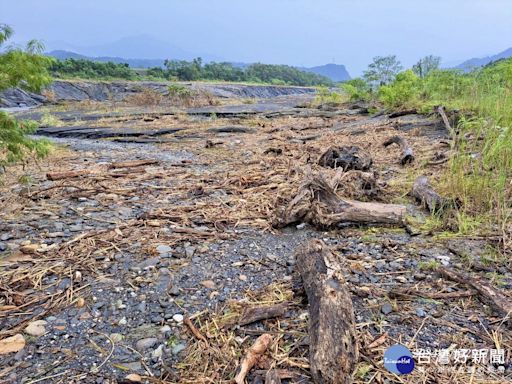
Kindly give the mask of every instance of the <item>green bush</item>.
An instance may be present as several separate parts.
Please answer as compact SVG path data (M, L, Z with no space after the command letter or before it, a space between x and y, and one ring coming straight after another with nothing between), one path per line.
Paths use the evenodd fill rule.
M414 106L417 102L420 95L421 81L419 77L411 70L407 70L398 74L393 82L388 85L381 86L378 93L380 101L387 107L392 108L407 107Z
M0 91L13 87L21 87L33 91L38 91L43 86L50 83L51 79L47 70L53 60L40 54L44 48L36 41L30 41L25 49L10 47L0 53ZM0 112L0 166L4 167L11 163L25 159L27 155L35 155L39 157L46 155L49 149L49 142L42 140L36 140L26 136L33 133L37 127L37 123L25 121L20 122L5 112ZM13 33L12 29L5 25L0 25L0 46L11 37Z
M365 80L361 78L356 78L345 82L341 85L341 89L347 94L348 98L352 101L366 101L370 100L372 96L371 93L371 88Z

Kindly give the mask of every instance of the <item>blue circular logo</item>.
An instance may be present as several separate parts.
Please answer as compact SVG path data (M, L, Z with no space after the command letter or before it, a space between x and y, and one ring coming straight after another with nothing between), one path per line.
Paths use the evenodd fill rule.
M389 371L398 375L407 374L411 373L414 368L414 362L412 354L409 349L402 345L397 344L390 347L385 351L384 356L384 367Z

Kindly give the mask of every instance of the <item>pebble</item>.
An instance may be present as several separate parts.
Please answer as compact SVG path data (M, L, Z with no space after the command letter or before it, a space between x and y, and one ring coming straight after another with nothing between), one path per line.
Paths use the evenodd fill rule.
M186 257L190 258L193 257L193 256L195 252L195 248L191 246L185 246L185 253Z
M30 322L24 330L24 332L28 334L29 335L38 337L43 336L46 332L45 325L48 323L44 320L39 320L31 322Z
M127 324L127 320L126 317L123 317L123 318L119 320L118 324L121 325L125 325Z
M239 279L242 281L247 281L247 276L242 274L243 275L239 275Z
M393 309L390 303L386 303L381 306L381 312L385 315L387 315L393 311Z
M159 245L156 247L156 251L161 255L164 254L168 254L172 252L172 248L166 245Z
M122 334L118 333L113 333L108 336L112 339L112 340L114 343L118 343L122 341L124 337Z
M145 338L136 342L136 349L140 351L142 351L153 347L158 341L158 339L156 338Z
M160 332L165 334L166 333L171 331L171 327L169 325L165 325L160 328Z
M11 235L6 233L5 233L1 235L0 236L0 240L2 241L6 241L10 239L11 237Z
M153 359L159 359L163 354L163 344L162 344L152 352L152 355L151 355Z
M178 344L172 348L172 354L176 355L180 353L182 351L186 349L186 345L182 343Z
M176 314L172 316L173 320L177 322L178 323L182 323L184 319L184 316L181 314Z
M416 311L416 315L419 317L425 317L426 315L426 314L425 310L421 308L417 308Z
M6 251L7 249L7 245L4 243L0 242L0 252Z

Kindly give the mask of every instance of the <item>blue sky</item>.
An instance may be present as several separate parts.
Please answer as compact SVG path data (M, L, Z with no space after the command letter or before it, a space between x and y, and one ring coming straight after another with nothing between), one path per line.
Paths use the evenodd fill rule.
M350 73L357 76L376 55L396 54L407 67L424 55L431 54L442 56L446 63L497 53L512 46L512 0L506 0L394 0L389 1L363 0L346 1L322 0L139 0L74 0L0 0L0 23L7 23L14 28L19 42L34 38L43 39L49 48L89 47L107 44L124 37L143 34L152 36L189 52L214 56L228 61L277 63L310 66L334 62L346 65Z

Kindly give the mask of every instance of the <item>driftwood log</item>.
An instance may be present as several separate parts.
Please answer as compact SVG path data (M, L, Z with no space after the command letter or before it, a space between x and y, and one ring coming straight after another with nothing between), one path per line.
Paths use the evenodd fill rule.
M413 162L415 158L414 155L412 148L410 147L405 139L399 136L393 136L387 140L383 143L384 147L387 147L392 144L396 144L400 146L402 152L400 161L402 165Z
M79 170L75 171L53 172L47 174L46 176L48 180L54 181L73 178L90 175L92 174L92 170Z
M334 255L324 243L318 240L313 240L296 252L297 266L300 273L308 299L309 305L310 368L312 377L315 383L330 384L350 383L352 375L358 359L358 350L356 338L355 320L352 302L341 268Z
M506 296L498 290L492 287L492 286L478 278L473 277L466 273L458 271L445 267L439 267L437 271L444 277L450 280L467 285L477 291L482 301L488 304L495 309L500 316L508 317L511 318L512 314L512 299Z
M110 169L129 168L133 168L142 166L159 164L159 160L149 159L147 160L135 160L131 161L119 162L111 163L109 166Z
M453 204L453 201L439 195L432 187L426 176L419 176L415 181L413 185L411 193L414 198L428 209L429 211L434 212L442 210Z
M331 227L339 225L356 224L372 224L405 225L406 207L402 205L362 202L340 198L334 191L332 186L319 174L306 176L306 180L299 189L292 200L283 206L279 200L272 224L279 229L295 222L307 222L319 227Z
M318 164L323 167L337 168L341 168L345 171L350 170L358 170L365 171L371 168L372 162L372 158L360 148L356 146L349 146L345 147L330 147L319 157Z

